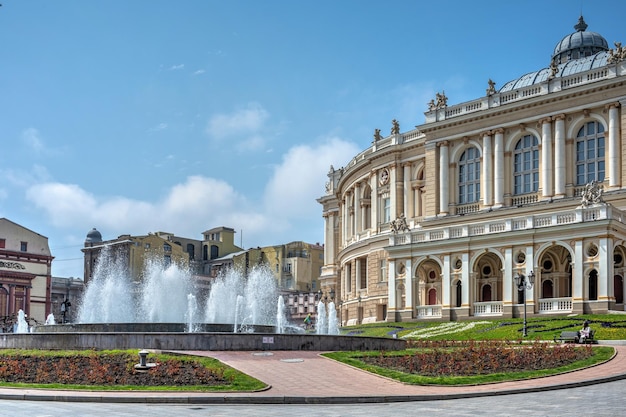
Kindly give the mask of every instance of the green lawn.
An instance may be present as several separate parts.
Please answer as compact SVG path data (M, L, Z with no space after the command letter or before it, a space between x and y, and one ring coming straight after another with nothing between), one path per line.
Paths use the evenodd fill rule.
M492 319L482 318L469 321L449 322L412 322L376 323L342 328L342 334L360 336L383 337L391 337L395 334L398 338L440 340L522 340L523 319ZM591 328L596 331L595 338L601 340L626 340L626 314L608 314L604 315L575 315L569 316L537 317L527 318L527 340L551 340L563 331L575 331L580 329L585 320L590 320Z

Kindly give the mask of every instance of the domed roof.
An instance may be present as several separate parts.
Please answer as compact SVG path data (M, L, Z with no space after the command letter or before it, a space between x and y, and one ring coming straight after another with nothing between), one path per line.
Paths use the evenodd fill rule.
M506 83L499 89L500 93L511 91L532 85L542 83L553 77L564 77L589 70L606 66L610 55L607 40L597 33L586 31L587 25L581 15L575 27L576 32L566 36L556 45L552 59L551 67L541 69L524 75Z
M588 26L585 22L582 15L574 27L577 31L564 37L555 47L551 60L557 64L564 63L572 59L576 59L592 55L600 52L609 50L608 43L604 37L595 32L586 31Z
M102 236L100 232L95 228L94 228L90 231L89 231L86 237L85 243L97 243L102 242Z

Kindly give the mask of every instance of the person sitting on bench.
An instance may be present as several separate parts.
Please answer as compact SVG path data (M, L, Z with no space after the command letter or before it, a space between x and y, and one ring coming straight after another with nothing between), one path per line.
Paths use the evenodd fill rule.
M591 330L589 326L590 324L591 323L587 320L584 321L583 327L579 332L579 342L584 344L585 340L585 339L589 338Z

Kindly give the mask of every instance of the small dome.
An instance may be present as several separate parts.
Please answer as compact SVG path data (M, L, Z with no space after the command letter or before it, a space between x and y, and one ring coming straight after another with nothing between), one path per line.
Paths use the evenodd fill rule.
M578 22L574 27L577 31L564 37L555 47L552 57L552 62L558 65L572 60L590 56L600 52L609 51L608 43L604 37L595 32L586 31L588 25L584 21L583 16L580 16Z
M85 243L97 243L102 242L102 236L100 232L95 228L94 228L90 231L89 231L86 237Z

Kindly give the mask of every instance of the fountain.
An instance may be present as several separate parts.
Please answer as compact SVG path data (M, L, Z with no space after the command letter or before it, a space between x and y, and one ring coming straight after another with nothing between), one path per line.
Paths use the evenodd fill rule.
M53 313L49 313L47 317L45 323L45 325L55 325L56 323L56 321Z
M339 326L337 316L337 312L334 301L330 301L328 305L328 327L327 334L332 335L336 335L340 334L339 330Z
M326 334L328 329L328 324L326 310L326 306L322 300L320 299L318 303L317 319L316 328L316 334Z
M175 264L166 265L156 260L147 260L141 281L132 283L123 258L115 256L111 249L104 248L78 308L77 323L35 326L28 339L0 338L0 348L83 348L116 349L129 348L175 350L334 350L366 350L377 349L394 350L394 343L404 345L405 341L388 339L338 336L335 303L319 304L317 334L305 334L303 329L288 322L284 299L279 296L275 277L267 266L253 267L246 275L232 268L214 280L207 295L193 287L190 271Z
M15 333L28 333L29 331L29 326L26 320L26 316L23 310L21 308L18 312L18 320L16 329Z
M188 303L187 310L187 332L193 332L198 330L195 325L195 321L197 313L197 307L196 298L191 292L187 296Z

